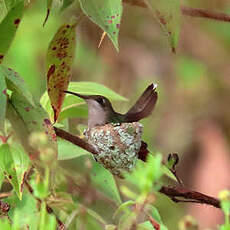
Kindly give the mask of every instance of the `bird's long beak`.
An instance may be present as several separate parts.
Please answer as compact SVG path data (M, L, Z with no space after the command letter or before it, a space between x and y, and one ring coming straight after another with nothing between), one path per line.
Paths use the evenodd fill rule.
M90 96L86 95L82 95L74 92L68 91L62 91L68 94L71 94L81 98L85 100L90 99Z

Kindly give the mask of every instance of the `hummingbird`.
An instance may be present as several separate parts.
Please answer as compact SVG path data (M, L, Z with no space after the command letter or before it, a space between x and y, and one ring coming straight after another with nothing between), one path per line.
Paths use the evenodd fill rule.
M152 83L145 90L133 106L129 109L127 113L121 114L115 111L114 110L110 101L105 97L101 95L84 95L69 91L64 91L65 93L74 95L79 97L85 100L88 106L88 129L98 126L104 125L110 123L129 123L136 122L150 115L155 106L158 96L156 91L157 85Z

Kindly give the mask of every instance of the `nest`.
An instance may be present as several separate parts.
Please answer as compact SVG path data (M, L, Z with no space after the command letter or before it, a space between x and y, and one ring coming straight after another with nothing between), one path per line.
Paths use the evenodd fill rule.
M94 155L95 159L102 164L106 168L110 170L114 175L122 176L122 170L129 171L134 167L138 157L138 153L140 149L141 145L142 125L137 122L132 122L134 123L108 124L101 126L97 126L86 131L86 135L87 141L95 148L98 153L97 155Z

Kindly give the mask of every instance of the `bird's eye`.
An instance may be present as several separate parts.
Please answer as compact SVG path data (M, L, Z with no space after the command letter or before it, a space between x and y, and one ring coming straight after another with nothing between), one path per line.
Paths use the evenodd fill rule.
M104 105L105 105L105 99L103 98L98 98L97 101L99 104Z

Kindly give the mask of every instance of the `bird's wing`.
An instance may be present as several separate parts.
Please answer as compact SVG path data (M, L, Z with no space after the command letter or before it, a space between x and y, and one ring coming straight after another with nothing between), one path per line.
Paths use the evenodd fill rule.
M158 96L156 91L155 91L157 87L157 84L152 84L150 85L149 85L134 105L125 115L125 121L128 122L134 122L149 116L153 109L156 103Z

